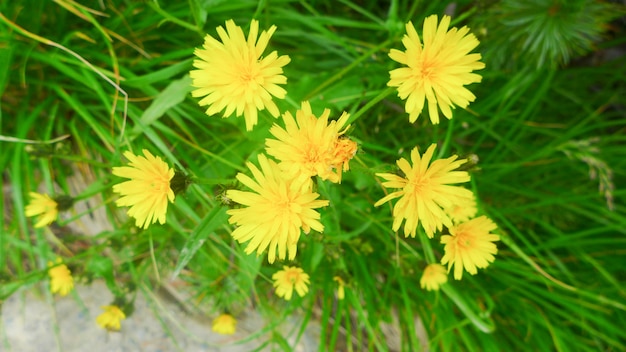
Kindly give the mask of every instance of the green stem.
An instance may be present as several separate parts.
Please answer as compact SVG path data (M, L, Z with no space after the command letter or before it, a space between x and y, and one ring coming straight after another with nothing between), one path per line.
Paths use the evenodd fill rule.
M377 96L370 100L360 109L349 118L348 123L349 125L355 121L362 115L372 107L392 93L397 88L391 87L386 87L388 88L380 92Z
M304 100L309 100L330 85L341 78L347 73L356 67L364 61L372 56L376 52L390 44L393 41L389 39L388 40L377 46L371 49L352 62L352 63L325 81L310 93L306 96Z
M95 187L92 189L89 187L81 193L73 197L74 201L78 201L87 199L95 195L100 194L104 191L111 188L113 186L110 184L106 183L99 187ZM93 210L88 211L89 212Z
M54 154L50 156L53 158L65 160L72 161L79 163L83 163L104 168L111 168L111 165L108 163L99 162L94 160L90 160L83 157L79 157L71 155L62 155Z
M232 178L227 179L203 178L201 178L193 177L192 179L193 183L200 185L217 185L232 184L236 180Z
M481 331L485 333L491 333L495 330L495 326L493 321L487 316L483 318L478 315L472 308L468 302L457 292L453 286L448 284L441 285L441 290L446 294L465 315L473 324L476 327Z
M430 243L430 240L423 231L419 231L419 232L418 236L422 245L422 246L426 260L429 264L435 263L437 262L435 258L435 256Z
M147 4L156 12L165 18L165 20L170 21L180 26L188 29L195 32L199 33L202 38L204 35L201 29L196 26L189 23L181 20L171 15L165 11L160 8L156 2L148 2Z
M388 22L393 23L397 21L398 21L398 0L392 0L389 7L388 14L387 19L388 17ZM417 3L417 1L414 2Z
M448 119L448 128L446 132L446 135L438 154L437 159L441 159L443 155L446 155L451 141L454 128L454 119L450 119L449 121Z

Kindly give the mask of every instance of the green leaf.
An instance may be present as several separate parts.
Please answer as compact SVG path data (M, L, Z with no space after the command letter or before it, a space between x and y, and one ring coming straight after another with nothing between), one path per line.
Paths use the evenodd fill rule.
M0 48L0 95L1 97L8 82L11 69L11 63L13 51L13 45L9 45L3 48Z
M204 243L208 237L215 229L226 221L227 216L225 207L214 207L211 211L197 226L182 249L176 266L171 277L176 278L180 273L181 271L193 257L198 250Z
M91 274L97 278L103 278L107 286L111 292L115 294L120 293L115 281L114 266L111 258L99 256L95 255L87 263L86 268L86 272Z
M441 289L455 304L465 315L473 324L476 327L480 330L486 333L491 333L495 331L495 325L492 319L488 317L482 318L474 311L472 306L462 295L458 293L453 285L448 284L442 286Z
M141 133L143 128L151 125L160 118L171 108L182 102L192 89L190 77L187 75L182 78L171 83L164 91L159 94L148 108L143 113L140 118L140 123L133 128L132 135L137 135Z

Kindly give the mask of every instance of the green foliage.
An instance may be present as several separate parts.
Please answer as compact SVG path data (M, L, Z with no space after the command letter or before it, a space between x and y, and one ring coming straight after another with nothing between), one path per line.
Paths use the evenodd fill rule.
M591 0L576 0L572 1L560 0L503 0L490 2L485 1L480 10L471 20L479 38L486 48L485 54L489 63L498 67L515 66L530 66L534 65L538 68L554 68L568 63L571 59L591 52L607 30L610 21L624 14L624 8L607 2Z
M623 24L607 32L608 22L623 10L604 1L560 1L434 2L401 1L191 1L185 2L106 1L103 8L90 9L72 2L31 2L27 12L17 1L0 3L0 105L0 160L4 189L0 196L0 301L22 287L47 288L46 262L61 255L79 283L101 279L129 311L136 295L157 291L166 281L181 284L182 305L211 318L226 310L238 318L254 305L269 321L254 337L267 339L267 345L285 350L294 349L280 327L292 314L303 317L293 331L299 339L312 320L321 322L320 350L494 350L626 350L625 259L626 114L622 98L626 93L626 60L585 60L569 67L568 62L577 55L615 48L624 43ZM225 211L230 205L223 192L241 187L234 176L261 152L274 118L262 113L253 132L246 132L242 118L208 117L189 94L193 49L202 44L205 33L216 36L215 28L231 18L246 31L251 18L259 19L261 28L278 27L268 47L292 58L286 68L288 98L276 102L281 112L294 110L308 98L316 114L329 107L336 118L345 110L351 114L349 136L360 143L358 152L341 184L318 181L317 190L331 205L321 211L325 232L302 235L295 261L268 264L265 256L245 255L244 246L233 240ZM450 281L438 292L423 291L418 283L425 264L441 258L444 250L439 241L405 237L392 231L390 206L372 207L384 194L374 173L398 171L394 162L416 146L423 150L437 142L439 157L473 158L471 188L478 197L479 211L497 222L501 240L496 261L476 275ZM433 126L424 115L411 125L395 90L386 87L390 69L398 67L387 55L391 48L400 49L405 21L412 20L420 33L423 17L452 12L453 26L469 25L481 42L477 50L485 55L482 83L467 87L478 97L467 109L454 109L454 119ZM123 165L122 152L146 148L185 174L194 182L169 205L166 224L140 230L115 204L111 186L121 180L111 175L111 167ZM29 192L38 191L56 196L66 194L76 198L75 207L49 228L35 229L24 214ZM284 265L300 265L311 277L310 293L287 302L274 297L271 276ZM335 275L346 281L346 299L337 299ZM398 331L399 339L389 338L388 326Z

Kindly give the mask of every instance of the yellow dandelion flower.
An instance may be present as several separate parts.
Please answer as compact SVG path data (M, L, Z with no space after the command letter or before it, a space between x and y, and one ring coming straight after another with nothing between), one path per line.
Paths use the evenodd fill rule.
M430 119L433 124L439 123L439 108L447 119L453 118L451 108L458 106L465 108L476 98L464 85L480 82L483 77L471 71L482 69L486 66L480 61L481 55L477 53L469 54L479 43L475 36L469 33L469 28L465 26L460 29L454 28L448 29L450 22L450 17L444 15L438 26L438 15L432 15L425 19L423 27L423 45L412 23L406 23L407 34L403 37L402 42L407 51L392 49L389 54L390 58L399 63L407 66L390 71L390 80L387 86L398 87L398 96L402 99L406 99L405 107L411 123L415 122L423 110L425 100L427 100Z
M262 31L258 37L259 23L255 20L251 21L249 34L246 41L242 28L236 25L233 20L227 20L226 25L226 31L221 25L217 29L221 42L207 34L202 49L197 49L193 52L199 59L193 61L193 66L198 69L190 72L193 87L198 88L191 93L193 97L203 97L199 102L200 106L208 105L207 114L212 115L224 110L223 117L231 116L234 111L239 118L243 113L246 123L246 128L249 132L257 122L257 113L262 110L267 109L272 116L279 117L279 111L271 96L281 99L285 99L286 91L278 84L286 84L287 80L283 73L282 67L290 62L290 58L285 55L278 57L276 50L264 57L261 57L268 44L270 38L276 30L276 26L271 26L268 31Z
M346 137L341 136L336 142L333 153L333 157L331 162L332 168L336 169L339 177L338 183L342 182L341 181L342 171L349 171L349 161L356 155L358 148L357 143L353 141Z
M294 288L299 296L302 297L308 292L309 276L301 268L295 267L283 266L283 270L277 272L271 277L274 281L273 286L275 287L277 296L282 297L286 300L290 300L292 297Z
M57 258L55 262L49 262L48 265L50 267L48 270L48 274L50 278L50 292L53 294L57 293L61 296L66 296L74 287L74 283L73 278L70 271L65 264L61 264L62 262L61 258Z
M334 275L333 280L337 282L337 296L339 300L343 300L345 297L345 284L344 280L340 277L339 276L335 276Z
M456 224L467 221L475 217L477 210L477 206L476 201L473 195L469 198L461 198L456 202L449 207L447 207L444 209L452 221Z
M420 284L421 288L430 291L434 291L439 290L441 285L447 282L447 273L446 268L439 264L430 264L425 268L420 280Z
M279 169L277 163L260 154L258 158L261 170L248 161L247 165L255 179L241 173L236 177L241 183L250 188L253 192L234 190L226 191L226 197L246 207L226 211L230 215L229 223L239 225L232 233L233 238L241 243L250 241L244 251L249 254L256 250L259 255L269 247L268 258L269 263L273 263L277 255L279 259L285 259L288 252L290 261L294 259L297 251L297 244L302 230L306 235L312 229L321 233L325 227L319 222L320 214L314 209L329 205L327 200L317 200L319 194L312 191L312 181L308 178L299 177L295 178L289 177Z
M499 236L491 233L489 233L497 228L496 224L484 215L466 222L462 223L453 227L449 228L450 235L445 235L441 236L441 241L444 245L444 255L441 262L443 265L448 264L448 273L454 265L454 278L459 281L462 277L463 269L472 275L477 274L477 268L486 268L489 264L495 260L494 255L497 254L497 247L493 242L499 240Z
M110 305L108 306L102 306L101 309L105 311L97 317L96 321L99 326L109 331L119 331L121 328L121 321L127 318L122 310L118 306L114 305Z
M113 167L113 175L131 179L113 186L113 191L123 196L115 202L117 206L131 206L127 214L136 220L136 226L146 228L158 220L160 224L165 224L168 201L173 202L175 197L174 193L169 184L175 173L160 157L153 156L148 150L144 149L143 156L137 156L128 150L123 155L130 161L129 166L119 167Z
M38 216L38 219L34 227L39 228L49 225L57 219L58 215L58 203L48 195L34 192L29 193L31 199L29 203L25 208L25 215L28 217L33 217Z
M374 204L378 206L392 199L400 198L393 208L393 230L397 232L404 219L404 231L405 237L415 237L417 228L420 221L428 237L432 238L436 230L441 231L443 224L447 227L453 226L449 217L442 208L450 207L460 199L472 196L472 192L462 187L450 185L469 181L471 176L465 171L453 171L465 163L465 159L456 160L457 156L455 155L446 159L442 159L431 162L436 145L432 144L421 158L417 148L412 149L411 156L412 166L406 159L402 158L397 161L398 166L406 177L401 177L397 175L388 173L381 173L375 174L387 181L381 184L387 188L400 189L391 193Z
M230 335L235 334L237 321L232 315L223 313L212 321L212 330L217 333L225 335Z
M328 121L331 111L326 108L319 118L313 114L309 102L303 101L294 119L290 112L283 114L285 128L275 125L270 129L270 133L278 139L266 139L266 152L280 161L280 166L288 173L293 176L301 175L308 177L319 175L323 180L328 179L336 183L341 181L342 172L349 168L348 163L356 151L356 144L346 138L340 138L349 126L345 126L350 115L344 112L338 120Z

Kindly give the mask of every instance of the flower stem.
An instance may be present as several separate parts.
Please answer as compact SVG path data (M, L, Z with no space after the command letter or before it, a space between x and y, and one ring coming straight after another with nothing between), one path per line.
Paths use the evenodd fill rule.
M422 230L418 235L420 239L426 260L428 264L437 263L435 256L430 243L430 240Z
M333 83L341 78L350 71L355 68L365 60L371 57L376 52L390 44L392 40L388 38L388 40L366 52L343 69L323 82L315 89L306 96L304 100L309 100L319 93L324 89Z
M388 87L388 88L380 92L377 96L370 100L360 109L355 113L351 115L347 123L350 124L359 118L367 111L373 106L377 104L380 101L392 93L396 88L392 87Z
M236 179L229 178L231 179L225 179L207 178L203 178L193 177L192 179L193 183L200 185L218 185L231 184L236 181L234 180Z
M437 159L440 159L444 154L445 156L447 152L452 138L452 134L454 130L454 119L450 119L449 121L448 119L448 129L447 129L445 138L441 147L439 150L438 154Z

